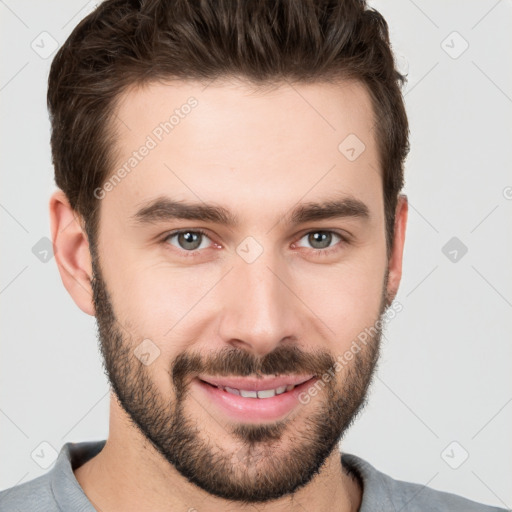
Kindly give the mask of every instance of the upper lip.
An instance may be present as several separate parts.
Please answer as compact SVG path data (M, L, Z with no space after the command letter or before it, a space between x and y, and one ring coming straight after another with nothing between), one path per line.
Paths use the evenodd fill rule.
M240 390L255 391L274 389L284 386L301 384L311 379L315 375L310 375L296 376L288 375L266 378L236 377L212 377L199 375L197 378L215 386L228 387Z

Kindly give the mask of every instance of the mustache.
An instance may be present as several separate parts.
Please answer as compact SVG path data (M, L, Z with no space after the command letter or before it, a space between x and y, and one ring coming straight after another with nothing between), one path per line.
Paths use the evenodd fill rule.
M171 372L173 383L179 391L184 389L187 377L204 373L213 376L224 376L241 377L250 376L310 374L319 375L324 374L335 365L335 358L328 352L319 349L311 352L306 352L297 346L281 345L271 352L259 357L247 351L230 347L226 347L211 355L206 356L202 354L184 352L177 356L173 364Z

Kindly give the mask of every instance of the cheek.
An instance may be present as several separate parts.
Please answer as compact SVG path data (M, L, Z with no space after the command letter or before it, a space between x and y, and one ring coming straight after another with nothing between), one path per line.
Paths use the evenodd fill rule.
M337 266L313 269L301 272L301 295L308 306L329 328L322 331L331 339L329 349L337 353L346 349L355 338L366 328L372 326L379 317L381 303L382 299L385 269L384 258L380 259L374 254L369 254Z
M101 254L101 265L115 311L120 321L125 321L130 327L130 331L146 338L162 339L167 331L186 313L187 305L190 309L194 295L194 284L190 282L193 272L179 269L163 264L161 258L156 258L149 253L149 249L138 249L118 231L115 244L107 244L108 236L107 227L103 233L103 244Z
M157 388L163 393L171 392L171 381L169 373L173 362L179 354L188 348L188 338L181 327L186 324L187 314L195 302L199 299L194 292L194 286L187 286L187 277L183 272L149 265L141 258L120 257L122 251L119 247L107 253L108 257L102 257L102 269L116 316L122 326L121 331L126 343L130 343L134 351L140 353L149 352L152 362L144 368Z
M202 299L211 287L209 283L218 281L218 277L209 273L199 272L199 276L193 270L172 268L167 265L144 265L139 261L129 271L128 266L116 268L117 274L130 276L123 282L124 293L118 294L118 303L116 307L120 317L125 319L126 328L134 341L134 347L148 338L158 349L158 356L153 363L145 368L155 387L164 396L172 396L174 390L170 373L174 362L179 355L192 349L197 341L207 337L205 334L210 326L213 318L207 310L207 301Z
M202 300L214 283L218 281L218 271L212 268L207 271L206 267L193 269L175 268L165 265L157 265L145 267L140 266L135 275L131 278L129 291L131 312L139 321L140 326L154 332L160 337L170 337L172 332L179 331L182 324L186 324L193 318L196 311L201 311L201 306L207 302Z

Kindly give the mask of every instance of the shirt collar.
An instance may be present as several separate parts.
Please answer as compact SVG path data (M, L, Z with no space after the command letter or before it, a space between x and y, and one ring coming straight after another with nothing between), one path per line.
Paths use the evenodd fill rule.
M78 512L97 512L83 491L74 474L73 470L81 465L99 453L106 443L106 440L98 441L74 443L70 442L64 444L51 471L50 484L51 489L59 508L65 511L72 510Z
M343 453L341 457L342 464L350 472L354 473L358 476L362 486L362 498L361 505L358 512L374 512L384 510L397 511L396 507L393 501L392 489L390 484L392 480L389 476L379 471L369 463L363 459L353 454Z

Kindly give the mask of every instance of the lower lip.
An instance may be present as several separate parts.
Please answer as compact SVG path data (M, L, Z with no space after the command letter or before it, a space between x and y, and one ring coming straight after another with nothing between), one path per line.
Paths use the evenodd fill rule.
M235 420L247 422L275 421L281 419L292 411L296 406L300 404L299 395L313 385L318 378L314 377L290 390L270 398L249 398L235 395L217 387L206 383L201 380L196 378L193 382L214 404L220 408L223 413Z

